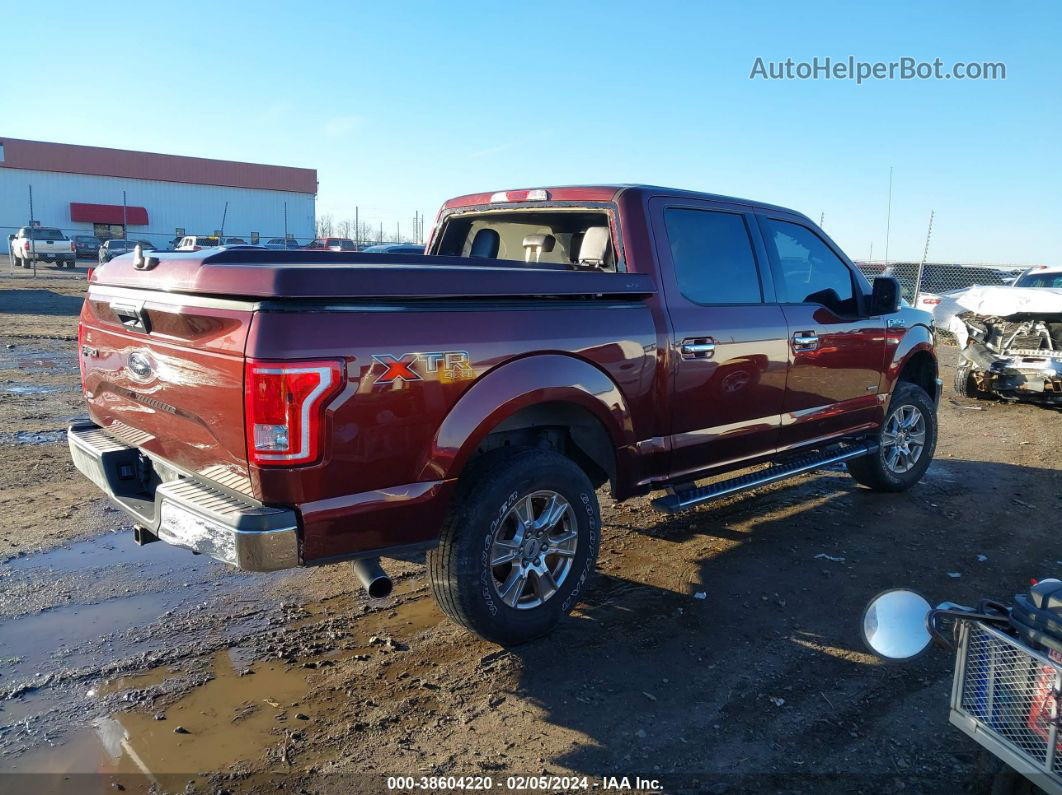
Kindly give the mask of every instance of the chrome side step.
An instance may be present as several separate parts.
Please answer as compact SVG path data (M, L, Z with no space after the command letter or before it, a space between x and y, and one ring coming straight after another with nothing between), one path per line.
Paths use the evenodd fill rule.
M703 486L675 490L670 494L652 501L653 507L666 513L675 513L718 498L765 485L825 466L875 453L878 447L876 440L828 448L822 451L803 455L759 471Z

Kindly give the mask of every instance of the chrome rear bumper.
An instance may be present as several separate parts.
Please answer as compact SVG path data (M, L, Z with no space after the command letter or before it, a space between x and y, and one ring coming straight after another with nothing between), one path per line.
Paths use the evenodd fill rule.
M183 476L163 481L157 476L145 478L141 451L116 440L90 421L75 421L68 427L68 442L73 462L79 471L104 492L137 523L165 542L205 554L239 568L251 571L271 571L300 565L297 519L294 510L269 507L193 476ZM173 471L167 465L158 470Z

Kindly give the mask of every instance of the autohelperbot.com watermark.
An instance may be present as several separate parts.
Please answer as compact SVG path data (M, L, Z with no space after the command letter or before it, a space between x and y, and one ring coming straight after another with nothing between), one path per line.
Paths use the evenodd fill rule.
M781 60L769 60L757 56L748 77L753 80L851 80L857 84L879 80L1005 80L1007 71L1006 64L1002 62L978 61L959 61L948 64L938 57L931 60L920 60L914 57L906 56L890 61L863 61L851 56L841 59L814 56L811 60L796 60L792 58Z

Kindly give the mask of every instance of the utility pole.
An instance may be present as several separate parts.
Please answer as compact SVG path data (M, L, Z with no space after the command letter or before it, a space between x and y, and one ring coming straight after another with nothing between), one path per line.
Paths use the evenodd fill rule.
M889 178L888 199L887 222L885 241L885 253L884 264L886 268L888 267L889 255L889 245L891 222L891 208L892 198L893 176L893 167L890 165Z
M934 211L931 210L928 227L926 240L923 255L918 270L916 280L914 286L914 294L913 301L916 307L920 291L922 278L927 258L933 223L934 215Z
M124 189L122 193L123 195L122 205L123 213L123 238L128 240L127 202L126 192Z
M288 234L287 209L287 202L285 201L283 205L284 234L285 246L287 246Z
M379 230L379 235L378 242L381 243L383 242L383 224L381 220Z
M30 216L29 220L30 224L31 250L31 259L34 276L37 275L36 269L37 269L35 242L35 233L33 230L34 215L33 206L33 196L32 185L29 185L29 204Z
M872 262L873 260L873 249L874 245L872 240L870 247L870 254L869 252L868 262Z
M396 221L396 235L395 242L401 242L400 237L400 222Z
M820 212L820 219L819 224L820 228L823 228L824 216L824 212Z
M222 239L218 243L224 243L224 230L227 214L228 201L226 201L224 206L222 219L220 229Z
M360 239L360 226L359 207L356 205L355 212L355 245L356 249L359 245Z

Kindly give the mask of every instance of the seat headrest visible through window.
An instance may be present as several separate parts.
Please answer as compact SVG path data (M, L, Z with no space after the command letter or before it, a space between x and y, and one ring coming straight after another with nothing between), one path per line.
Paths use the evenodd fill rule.
M590 267L600 268L606 265L608 259L611 243L610 235L608 226L593 226L587 228L580 245L578 260L579 265Z
M473 240L469 254L469 257L497 258L500 246L500 237L498 232L493 229L484 228L477 231Z
M554 250L556 243L556 238L550 234L532 234L524 237L522 244L525 250L525 262L531 262L533 257L536 264L539 260L542 253L548 253Z

